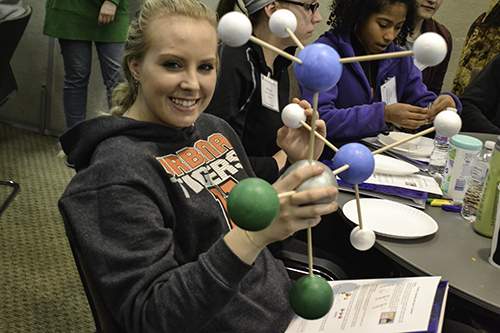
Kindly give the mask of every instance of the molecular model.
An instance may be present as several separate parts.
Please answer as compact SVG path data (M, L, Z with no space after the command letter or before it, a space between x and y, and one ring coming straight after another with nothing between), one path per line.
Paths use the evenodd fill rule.
M222 41L229 46L235 47L242 46L250 40L255 43L267 48L294 62L294 71L298 82L308 90L314 92L313 103L313 114L310 127L306 122L304 111L298 104L290 104L282 110L282 122L289 128L304 127L311 132L309 159L295 163L285 172L284 176L298 169L315 164L323 165L326 171L305 181L294 191L278 194L270 184L258 178L249 178L238 183L229 193L227 205L229 214L234 223L244 230L255 231L267 228L279 214L280 204L279 199L304 190L332 185L338 187L336 175L346 183L354 185L357 207L359 225L353 229L350 235L351 245L361 251L369 250L374 244L376 239L374 231L363 225L362 221L358 186L371 176L375 166L374 155L382 152L420 136L434 131L446 137L450 137L458 133L461 127L460 117L452 111L443 111L436 116L433 127L372 152L360 143L349 143L338 149L315 131L317 112L318 94L334 87L341 77L343 63L413 55L418 61L428 66L435 66L443 60L447 51L446 43L442 37L434 33L424 33L415 41L414 50L346 58L340 58L336 50L324 44L314 44L304 47L294 34L297 24L295 15L288 10L282 9L275 12L271 17L269 23L270 30L280 38L291 38L301 50L296 57L285 52L253 36L251 23L244 14L237 12L226 13L219 21L218 32ZM327 314L333 304L333 292L327 281L321 277L313 275L311 227L307 229L308 240L309 275L297 279L290 292L290 304L296 314L306 319L318 319ZM312 161L313 151L313 144L316 137L321 140L336 153L333 160L334 171L319 161ZM331 197L327 202L337 200Z

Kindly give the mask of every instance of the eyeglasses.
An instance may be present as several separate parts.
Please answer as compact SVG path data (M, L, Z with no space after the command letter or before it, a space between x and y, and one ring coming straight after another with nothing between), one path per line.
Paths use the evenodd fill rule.
M296 1L286 0L279 0L279 1L293 4L297 5L302 6L307 10L312 10L310 11L314 14L315 12L318 8L320 4L318 2L312 3L305 3Z

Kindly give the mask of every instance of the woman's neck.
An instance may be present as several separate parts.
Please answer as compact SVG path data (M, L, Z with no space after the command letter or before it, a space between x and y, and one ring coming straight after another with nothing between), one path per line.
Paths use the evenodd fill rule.
M408 40L413 41L414 41L421 35L422 31L422 26L424 21L423 19L419 19L415 24L415 25L413 30L407 38Z
M291 38L287 38L283 39L278 37L271 32L267 23L265 24L261 24L253 29L254 35L259 39L281 50L283 50L290 46ZM268 67L274 72L274 62L278 55L277 53L266 48L262 47L265 60Z

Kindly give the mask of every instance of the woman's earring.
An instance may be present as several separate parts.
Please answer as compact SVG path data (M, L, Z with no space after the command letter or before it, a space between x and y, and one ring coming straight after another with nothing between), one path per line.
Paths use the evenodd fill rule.
M140 81L136 79L134 79L134 96L137 96L138 92L138 88L140 84Z

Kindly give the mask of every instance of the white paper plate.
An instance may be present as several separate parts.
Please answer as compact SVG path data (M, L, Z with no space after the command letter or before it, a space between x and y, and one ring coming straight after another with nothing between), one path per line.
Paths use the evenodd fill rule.
M396 175L409 175L418 172L419 168L409 163L390 157L379 154L374 156L375 162L375 166L374 173L378 173Z
M396 151L406 153L404 154L410 156L423 157L429 157L433 149L433 140L429 138L420 136L416 138L397 146L392 148ZM412 135L411 134L400 132L390 132L389 135L379 134L378 137L378 141L387 146L395 142L397 142L407 138Z
M418 238L434 234L439 229L436 221L427 214L415 208L402 204L388 200L363 198L365 199L360 199L361 210L363 225L369 227L377 234L383 236L392 238L407 239ZM356 203L355 199L344 204L342 209L345 216L355 224L359 224Z

